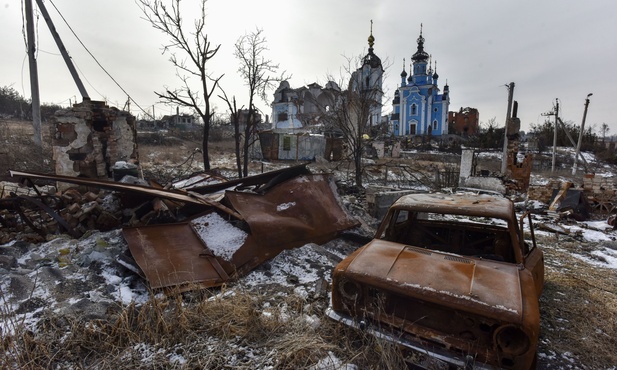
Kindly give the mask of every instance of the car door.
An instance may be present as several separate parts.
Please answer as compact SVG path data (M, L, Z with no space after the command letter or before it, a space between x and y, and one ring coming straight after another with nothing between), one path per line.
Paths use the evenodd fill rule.
M523 252L525 269L531 272L534 279L535 286L538 297L539 298L542 292L544 283L544 260L543 253L540 248L536 246L534 231L530 213L527 212L521 216L520 221L519 229L521 240L524 240L524 248ZM530 232L530 238L527 240L524 239L524 226L526 226Z

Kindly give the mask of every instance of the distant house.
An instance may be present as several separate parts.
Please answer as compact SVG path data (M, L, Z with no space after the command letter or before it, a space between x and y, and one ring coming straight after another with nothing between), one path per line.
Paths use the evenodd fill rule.
M243 128L245 127L249 119L249 109L242 109L238 110L238 118L239 126ZM262 119L261 114L256 111L253 112L253 113L256 124L258 124L262 123Z
M452 111L448 112L448 121L450 125L452 131L451 133L460 135L464 136L475 135L478 133L479 127L479 111L475 108L465 107L467 108L460 108L459 112L454 112Z
M166 115L161 119L161 123L164 127L169 128L180 126L191 126L195 124L195 117L191 115L187 114L178 114L174 115Z

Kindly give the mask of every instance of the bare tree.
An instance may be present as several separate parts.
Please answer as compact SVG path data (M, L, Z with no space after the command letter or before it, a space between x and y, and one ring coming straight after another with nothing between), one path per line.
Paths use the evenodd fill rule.
M610 130L610 128L607 123L602 123L600 130L602 133L602 143L605 144L605 139L607 134Z
M200 13L194 18L194 29L184 25L180 4L180 0L170 0L168 5L162 0L136 0L146 19L156 29L164 33L169 39L169 44L163 46L163 52L170 52L170 61L175 68L177 76L182 81L182 86L176 89L165 88L165 92L161 93L155 92L158 97L168 103L190 108L196 112L202 120L204 125L203 130L202 153L205 171L210 169L210 162L208 144L211 123L214 112L210 100L223 75L213 78L208 69L208 63L218 52L220 45L212 47L204 28L206 15L205 8L206 0L201 0Z
M241 150L241 139L242 135L240 132L240 114L237 108L236 99L234 95L231 100L223 90L222 93L223 95L218 96L227 104L230 114L230 121L234 129L234 138L235 148L237 173L239 178L243 178L243 172Z
M363 58L355 60L349 59L345 72L348 77L347 88L337 94L334 102L317 105L321 111L322 119L326 125L327 129L341 134L346 145L349 156L354 166L354 180L357 187L363 187L362 173L363 173L362 159L367 141L371 134L372 129L378 127L380 123L383 93L382 88L382 82L384 71L380 60L374 55L371 48L369 54ZM354 70L352 66L361 64L360 68ZM339 86L345 86L344 77ZM333 80L331 76L328 80Z
M258 97L267 103L268 99L267 92L272 88L276 87L276 83L290 78L292 76L286 76L284 71L278 76L279 65L268 59L265 55L268 50L267 46L267 42L262 29L257 29L240 37L236 42L234 54L239 63L238 71L244 80L245 84L248 88L248 112L243 129L243 134L235 139L242 141L242 147L236 146L237 150L236 155L242 158L241 163L238 162L238 166L242 166L242 175L247 177L248 173L249 148L254 142L257 129L259 123L256 118L258 112L255 106L255 101ZM231 111L231 106L229 100L226 101ZM237 119L235 124L239 124Z

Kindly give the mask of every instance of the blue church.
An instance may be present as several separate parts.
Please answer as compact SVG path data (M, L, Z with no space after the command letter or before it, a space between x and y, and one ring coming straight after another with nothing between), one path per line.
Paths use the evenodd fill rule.
M390 130L396 136L408 136L419 135L440 136L448 133L449 87L446 83L442 95L438 86L437 62L433 71L429 54L424 51L424 40L421 26L420 35L417 40L417 52L412 56L413 68L410 64L410 72L409 77L405 69L405 61L403 61L403 70L401 74L401 84L395 92L392 113L390 117Z

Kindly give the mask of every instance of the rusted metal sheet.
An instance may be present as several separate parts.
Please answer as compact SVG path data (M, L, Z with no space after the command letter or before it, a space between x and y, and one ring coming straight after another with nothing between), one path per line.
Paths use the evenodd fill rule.
M188 224L171 224L123 229L131 251L153 288L159 288L196 282L207 287L218 286L231 278L245 274L266 261L274 257L284 250L301 246L307 243L322 243L332 239L343 231L358 225L342 208L336 197L332 177L325 175L304 175L276 184L263 194L239 191L227 191L225 196L249 227L248 235L242 244L228 261L213 255L207 249L203 241Z
M307 168L307 163L302 164L277 170L271 171L256 175L228 181L223 183L195 187L190 189L193 191L200 194L212 194L228 190L237 189L250 190L256 193L263 193L277 184L300 175L306 174L310 174L310 172Z
M341 206L336 197L333 180L329 175L303 175L276 185L264 195L237 191L227 191L226 197L249 225L251 235L255 241L256 248L241 248L234 256L233 261L236 266L253 268L264 261L275 256L283 250L298 247L310 242L317 243L322 243L332 239L345 230L357 226L358 222L349 216Z
M297 244L297 241L310 240L331 239L338 232L356 226L357 222L351 218L341 207L332 188L334 186L332 178L326 175L303 175L279 184L263 195L238 191L229 191L226 195L234 209L238 211L249 225L252 235L267 237L266 244Z
M12 177L23 177L31 179L43 179L95 187L105 189L164 198L203 206L214 207L234 217L241 219L239 214L218 202L210 200L206 197L196 193L191 193L179 190L161 189L141 185L121 183L97 179L81 178L67 176L47 174L43 174L31 172L9 171Z
M153 289L174 287L187 288L195 284L207 287L220 285L229 280L229 275L233 270L226 262L215 257L189 223L179 223L177 224L155 225L123 229L123 234L129 245L132 255L146 277Z

